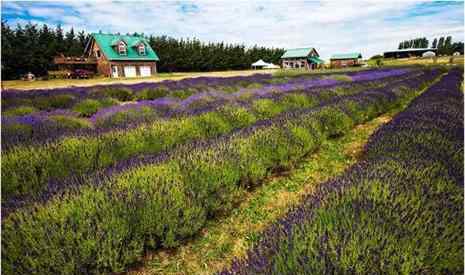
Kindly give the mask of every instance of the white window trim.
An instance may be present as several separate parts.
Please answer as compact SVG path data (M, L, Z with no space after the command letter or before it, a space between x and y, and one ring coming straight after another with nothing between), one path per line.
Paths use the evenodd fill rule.
M144 44L139 44L138 47L138 51L139 55L146 55L146 49Z
M127 51L126 46L124 43L125 42L119 42L118 45L118 54L121 55L127 55ZM122 50L123 49L125 50Z

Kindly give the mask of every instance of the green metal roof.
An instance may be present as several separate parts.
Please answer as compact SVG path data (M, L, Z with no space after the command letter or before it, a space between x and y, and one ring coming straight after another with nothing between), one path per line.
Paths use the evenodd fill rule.
M342 54L336 54L332 55L330 59L355 59L362 58L362 57L361 53L346 53Z
M158 57L154 50L150 46L143 36L118 35L114 34L92 33L91 35L95 40L98 45L108 60L120 60L125 61L130 60L153 61L159 61ZM124 41L127 46L127 55L119 55L116 49L112 48L120 41ZM141 41L146 47L146 55L139 55L136 47Z
M288 49L281 57L281 59L286 58L294 58L307 57L314 48L310 47L311 48L304 48Z
M307 59L316 64L324 64L324 60L321 59L317 57L310 57Z

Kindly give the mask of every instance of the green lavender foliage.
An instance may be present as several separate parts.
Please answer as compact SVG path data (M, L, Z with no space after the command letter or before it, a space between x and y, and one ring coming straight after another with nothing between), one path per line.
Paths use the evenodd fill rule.
M287 118L283 124L272 124L254 129L251 133L233 135L228 139L204 146L186 146L176 150L170 158L159 163L142 165L116 174L97 185L90 179L79 189L73 189L45 203L14 212L3 221L2 242L2 266L5 274L40 273L103 273L123 271L124 267L135 261L145 248L176 247L185 239L197 233L208 218L231 210L235 201L246 189L257 185L274 171L289 169L303 156L317 150L322 140L345 133L354 123L342 109L329 107ZM22 171L18 168L24 165L21 183L38 182L51 175L59 175L71 167L73 171L80 173L100 168L116 159L121 159L140 151L157 152L189 137L203 137L206 133L215 134L228 128L239 127L257 118L245 111L226 108L216 114L208 113L194 119L178 119L176 123L166 122L144 127L130 134L124 132L111 134L107 143L88 139L69 138L62 145L71 154L54 154L54 149L41 152L19 150L9 156L8 165L16 164L16 168L10 166L7 171ZM23 188L24 192L33 186L22 186L16 176L17 184L9 184L8 193ZM33 161L37 166L25 165L26 157L36 157ZM87 162L99 154L99 163ZM263 100L258 106L272 103ZM45 173L37 175L37 167ZM9 174L9 179L15 179L14 174Z

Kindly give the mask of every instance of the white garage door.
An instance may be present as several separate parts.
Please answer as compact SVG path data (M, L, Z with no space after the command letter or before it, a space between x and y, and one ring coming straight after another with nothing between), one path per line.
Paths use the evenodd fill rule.
M141 66L140 69L140 74L142 77L146 77L151 76L151 70L150 66Z
M124 69L125 77L136 77L136 67L134 66L125 66Z

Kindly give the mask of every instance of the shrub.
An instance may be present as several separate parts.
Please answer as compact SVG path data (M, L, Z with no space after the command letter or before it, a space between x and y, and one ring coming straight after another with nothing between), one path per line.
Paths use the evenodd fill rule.
M248 89L259 89L263 87L263 84L254 82L252 83L250 83L245 86Z
M103 93L107 96L114 98L120 101L131 101L133 98L133 91L128 88L120 87L108 87L103 89Z
M253 249L247 252L248 258L232 263L233 268L219 274L291 274L364 273L368 270L377 274L420 273L426 271L433 274L463 274L463 94L452 88L459 76L455 74L446 78L411 103L407 109L377 131L366 146L364 160L355 165L341 176L322 184L287 215L266 229Z
M191 89L179 89L181 90L176 90L169 93L170 96L175 97L182 99L186 99L187 98L195 93L196 92Z
M286 109L305 108L316 106L317 102L318 102L314 97L302 94L296 94L298 93L294 94L289 94L284 96L281 102L281 103Z
M210 112L201 115L197 117L193 120L193 125L198 128L201 133L205 136L213 137L219 135L219 134L228 132L232 129L230 124L219 114L214 112Z
M337 75L332 75L330 76L332 79L344 82L351 82L352 80L353 79L349 76L342 74L335 74Z
M117 99L110 97L106 97L99 100L98 100L102 108L110 107L115 105L119 105L120 103Z
M75 100L75 97L71 95L65 94L61 94L57 95L45 96L40 96L33 99L35 105L40 109L47 110L56 109L60 108L61 109L70 108L73 104Z
M281 112L282 108L282 107L270 99L261 99L254 101L252 104L252 109L257 115L260 119L271 117Z
M117 127L129 124L134 122L138 122L142 121L149 122L159 117L157 113L154 109L145 106L139 109L132 109L125 111L120 111L115 113L111 115L100 118L95 122L98 127L108 128Z
M163 97L167 96L169 92L167 88L163 86L159 86L161 87L153 88L146 88L137 94L137 99L140 100L152 100Z
M1 132L3 141L4 143L6 139L13 140L17 140L21 142L28 140L32 137L33 133L33 128L32 126L28 124L18 123L12 123L10 124L2 124L1 128Z
M8 116L21 116L30 114L39 111L35 108L30 106L19 106L17 107L11 108L4 111L3 114L3 115Z
M252 124L257 120L253 113L249 112L246 108L241 107L232 105L228 105L221 108L220 111L221 114L224 118L227 121L231 124L233 128L243 128Z
M57 124L59 128L69 129L70 130L74 130L84 128L90 128L93 126L92 125L89 121L85 119L67 116L61 115L56 115L52 116L49 116L49 119Z
M83 180L85 185L42 205L16 211L5 219L2 234L3 242L5 270L15 273L54 273L58 272L79 273L105 273L119 271L137 258L145 247L175 247L184 239L198 232L209 217L221 212L230 210L236 196L240 196L245 187L256 185L274 169L288 169L301 157L315 150L323 140L334 132L343 134L352 122L343 111L334 107L327 107L303 112L288 113L278 119L265 121L229 136L204 142L198 142L178 147L166 155L140 163L135 167L123 167L122 173L117 168L109 179L92 178ZM144 126L128 133L120 131L93 140L87 137L63 139L61 146L66 148L55 156L58 147L48 147L44 151L48 156L34 152L31 158L26 158L26 150L5 157L6 178L10 181L18 179L11 166L29 168L23 179L39 180L36 176L65 175L70 171L74 174L87 173L141 152L148 154L168 148L185 140L212 135L233 128L219 112L195 117L177 119ZM16 186L9 181L7 191L30 189L30 180L18 181ZM360 96L368 104L373 104L378 98L368 93ZM33 162L34 166L25 164Z
M13 194L32 193L43 188L49 178L62 179L74 174L88 173L130 157L134 157L140 154L153 154L169 149L178 144L202 138L209 138L220 134L224 134L240 125L250 125L260 118L269 118L274 114L278 114L273 109L285 110L285 107L266 98L261 104L266 105L271 102L271 106L262 106L265 113L260 116L243 109L238 109L236 114L231 109L224 111L220 110L214 114L202 116L195 116L179 119L171 119L158 121L129 130L123 131L114 131L95 137L87 137L78 139L66 138L61 141L31 148L25 146L21 146L5 155L3 160L2 179L4 186L11 184L15 186L20 181L25 189L13 187L7 190L13 190ZM341 135L351 123L351 119L335 108L335 117L330 113L321 117L329 122L311 126L326 135ZM364 101L363 110L368 110L377 103L377 94L370 93L362 94L356 96ZM305 126L312 116L308 116L299 123ZM116 120L126 118L126 114L116 115ZM10 154L20 154L21 158L9 157ZM422 83L423 79L415 79L414 83ZM9 192L4 192L6 197L10 196ZM32 167L24 170L23 166ZM379 94L387 93L381 90ZM150 119L150 114L146 117ZM232 121L228 119L234 117ZM56 165L60 169L55 169Z
M319 120L322 126L323 132L329 137L335 137L343 135L353 126L353 122L349 116L337 108L333 107L326 107L316 114L316 116Z
M73 108L74 111L79 112L81 116L85 117L89 117L96 113L101 107L101 105L99 101L91 99L86 99L76 104Z

